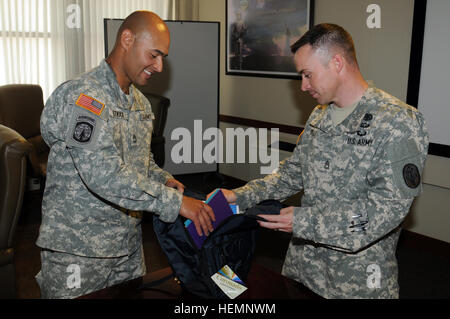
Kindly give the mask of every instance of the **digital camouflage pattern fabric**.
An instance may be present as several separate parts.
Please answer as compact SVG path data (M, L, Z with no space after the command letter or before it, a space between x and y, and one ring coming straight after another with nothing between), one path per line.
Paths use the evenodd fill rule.
M41 132L44 139L51 149L48 162L46 186L42 206L42 222L37 243L39 247L80 256L97 257L117 257L129 255L142 246L141 222L141 211L149 211L158 214L160 219L167 222L173 222L178 215L182 200L182 194L175 190L164 185L171 175L158 167L154 162L150 150L153 115L149 101L131 84L129 96L123 93L110 66L103 60L99 66L76 79L60 85L53 93L47 102L41 117Z
M62 299L75 298L108 287L130 280L140 277L146 274L146 270L145 261L143 255L143 247L129 255L113 258L103 258L83 257L66 253L46 250L41 250L41 270L36 277L40 289L42 299Z
M419 111L375 87L369 87L353 112L342 122L334 127L328 105L320 105L315 108L307 122L303 133L291 157L281 162L278 171L235 190L238 205L243 209L266 199L284 199L300 191L304 191L300 207L294 208L293 231L283 268L283 274L303 283L317 293L327 298L399 298L398 269L395 253L402 222L409 211L413 199L422 192L421 177L427 153L429 140L423 117Z

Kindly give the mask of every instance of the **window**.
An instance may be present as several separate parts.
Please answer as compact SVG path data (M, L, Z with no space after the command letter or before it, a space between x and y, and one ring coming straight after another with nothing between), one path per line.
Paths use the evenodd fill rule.
M0 85L22 83L29 83L38 84L42 87L45 101L58 85L98 65L105 55L104 49L103 18L124 18L136 10L147 10L155 12L164 19L170 19L174 16L172 0L20 0L1 0L0 5L0 63L2 72L0 72Z

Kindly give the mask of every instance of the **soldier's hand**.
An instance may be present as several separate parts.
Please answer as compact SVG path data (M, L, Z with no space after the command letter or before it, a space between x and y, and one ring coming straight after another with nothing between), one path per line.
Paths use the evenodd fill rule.
M266 228L271 229L278 231L282 231L292 233L293 227L292 228L293 220L294 207L292 206L281 209L279 215L263 215L265 214L257 215L267 220L267 222L262 221L258 221L259 225Z
M214 213L211 207L203 202L199 200L189 197L183 195L183 198L179 214L191 220L194 224L199 235L205 234L206 236L213 231L212 221L216 221Z
M235 193L231 190L224 189L220 189L222 192L228 203L233 204L236 202L237 198ZM211 195L212 197L213 193L217 190L215 190L213 191L207 195L207 200Z
M169 179L166 183L165 185L172 188L176 188L179 192L184 193L185 186L182 183L175 179Z

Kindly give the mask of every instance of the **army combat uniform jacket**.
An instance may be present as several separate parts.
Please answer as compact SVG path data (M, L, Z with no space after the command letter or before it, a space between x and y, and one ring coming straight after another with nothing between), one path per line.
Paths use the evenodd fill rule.
M283 199L303 190L301 206L294 208L292 237L283 267L283 274L303 283L312 290L327 298L399 298L397 261L395 253L402 222L409 211L413 198L421 193L421 176L428 148L428 137L422 114L412 107L376 88L369 87L353 112L342 122L335 126L331 119L329 105L319 105L313 111L292 156L281 162L278 171L261 179L255 180L236 190L237 202L244 209L265 199Z
M110 66L103 60L99 66L74 80L64 83L55 90L47 102L41 117L41 133L50 150L42 209L43 216L37 243L40 247L81 256L96 257L118 257L130 254L142 246L141 228L140 224L142 215L138 211L149 211L157 213L160 219L167 222L173 222L178 215L182 199L182 194L164 185L171 175L156 166L150 151L153 115L150 104L143 94L131 84L129 95L123 93Z

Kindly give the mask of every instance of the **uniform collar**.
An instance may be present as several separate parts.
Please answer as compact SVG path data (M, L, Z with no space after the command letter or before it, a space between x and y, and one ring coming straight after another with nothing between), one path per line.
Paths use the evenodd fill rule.
M113 70L104 58L100 64L100 68L112 92L119 102L115 106L126 110L130 110L134 103L134 92L135 88L133 84L130 85L129 91L128 95L123 92L117 80L116 75Z
M369 86L353 111L348 115L346 119L336 126L334 124L331 117L331 110L330 105L319 105L320 113L310 124L315 127L326 133L334 135L341 135L345 133L359 131L362 119L367 115L365 114L371 114L374 105L372 97L377 89L370 85Z

